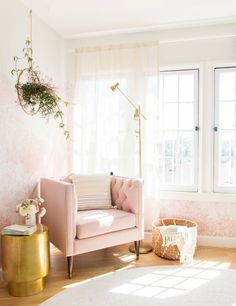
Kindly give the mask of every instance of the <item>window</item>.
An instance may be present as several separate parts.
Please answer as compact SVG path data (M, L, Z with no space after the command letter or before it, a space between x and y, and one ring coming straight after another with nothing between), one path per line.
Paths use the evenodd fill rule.
M160 72L160 93L161 111L160 115L161 121L161 148L160 152L161 178L161 190L186 191L197 191L197 171L198 149L198 69L191 70L166 71Z
M214 138L215 142L214 175L214 191L223 192L236 192L236 67L232 67L230 68L215 68L215 117Z

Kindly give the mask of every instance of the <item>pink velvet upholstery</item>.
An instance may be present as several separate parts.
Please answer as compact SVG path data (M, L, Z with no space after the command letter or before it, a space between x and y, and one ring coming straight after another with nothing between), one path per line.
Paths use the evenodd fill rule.
M77 212L77 208L73 184L59 178L42 178L40 184L41 196L45 201L45 205L47 212L43 219L43 223L48 225L50 241L68 257L121 244L142 240L144 235L143 217L144 219L143 211L142 180L115 176L111 176L111 190L112 202L118 207L108 210L103 210L97 215L95 210ZM104 214L107 214L105 218Z
M111 209L103 210L91 210L79 211L77 212L76 227L76 238L81 239L92 237L105 234L111 232L118 231L126 229L135 227L135 216L133 213L129 213L115 208Z

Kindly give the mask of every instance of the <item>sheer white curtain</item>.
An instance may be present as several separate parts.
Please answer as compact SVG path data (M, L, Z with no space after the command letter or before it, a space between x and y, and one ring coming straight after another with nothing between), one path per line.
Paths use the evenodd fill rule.
M73 172L84 173L112 172L116 175L127 176L138 176L137 147L137 141L135 133L134 109L118 91L112 92L110 86L118 81L122 90L136 105L140 104L142 113L146 116L148 120L142 120L142 141L143 163L143 174L145 190L145 229L150 229L152 220L157 213L158 179L158 73L159 69L158 60L158 43L148 43L83 49L77 50L77 74L74 115L73 123L74 127Z

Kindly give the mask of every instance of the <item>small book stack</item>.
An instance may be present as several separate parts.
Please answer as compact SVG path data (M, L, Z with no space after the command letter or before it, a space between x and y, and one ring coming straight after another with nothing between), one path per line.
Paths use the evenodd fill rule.
M22 225L15 224L8 226L4 227L3 231L2 232L3 235L10 235L15 236L13 235L22 236L28 236L32 234L37 230L37 226L32 226Z

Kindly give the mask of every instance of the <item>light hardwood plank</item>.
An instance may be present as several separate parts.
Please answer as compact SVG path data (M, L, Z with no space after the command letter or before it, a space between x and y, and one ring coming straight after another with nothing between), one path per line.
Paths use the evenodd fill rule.
M66 258L62 255L63 254L51 245L51 270L47 278L45 289L40 293L36 295L28 297L13 297L8 294L7 289L7 284L1 280L0 287L0 305L9 306L15 306L19 305L26 306L35 306L62 290L64 286L100 275L101 275L120 269L125 268L132 264L133 267L169 265L179 265L179 261L171 261L160 258L153 253L141 255L139 260L135 262L135 255L128 252L128 245L123 245L80 255L75 257L74 264L73 278L69 280L67 277L67 267ZM219 263L228 263L230 268L236 269L236 249L215 248L209 247L198 247L194 259L202 261L215 261Z

